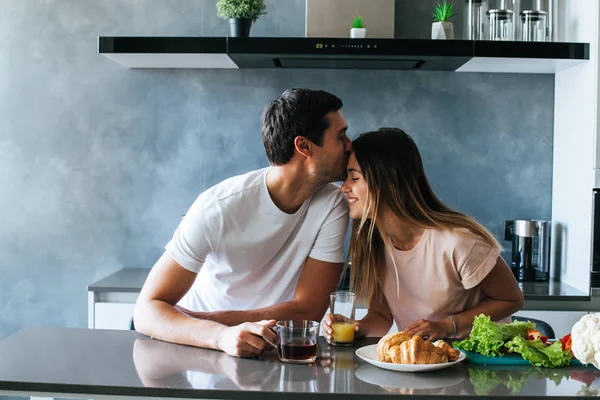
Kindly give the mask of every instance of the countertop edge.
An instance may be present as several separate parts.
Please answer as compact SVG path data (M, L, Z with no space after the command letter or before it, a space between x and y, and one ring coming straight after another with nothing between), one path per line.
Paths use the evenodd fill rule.
M529 296L525 295L524 298L525 301L551 301L559 302L580 301L591 301L591 295L537 295Z
M5 394L28 397L33 394L58 396L65 395L70 396L77 395L94 398L98 396L140 397L155 398L183 398L245 400L279 400L283 398L296 400L315 399L329 400L355 398L366 395L351 393L330 393L280 392L239 390L239 391L226 390L182 389L145 387L135 388L118 386L110 387L104 387L92 385L78 385L47 383L8 382L4 381L0 390L0 394ZM471 394L453 395L445 395L427 394L426 399L457 400L468 398L479 399L483 397L487 400L506 400L505 396L480 396ZM527 398L533 400L542 400L548 397L541 395L539 396L528 396ZM368 397L397 397L384 394L368 395ZM423 395L410 395L409 397L423 398Z
M140 293L141 289L142 288L134 287L118 287L120 288L113 287L109 287L95 286L91 285L87 287L87 291L89 292L122 293L122 292L127 293Z
M591 301L591 295L524 295L525 301L558 301L562 302L575 301ZM95 286L91 285L87 287L87 292L106 292L123 293L121 292L130 293L139 293L141 289L136 287L109 287Z

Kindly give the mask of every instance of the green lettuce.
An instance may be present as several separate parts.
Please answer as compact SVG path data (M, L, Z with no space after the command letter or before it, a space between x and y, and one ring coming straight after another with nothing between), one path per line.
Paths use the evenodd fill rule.
M532 341L527 340L520 336L516 336L504 345L510 350L508 351L520 354L525 359L535 366L540 367L552 368L568 366L570 364L571 358L570 352L562 350L562 345L560 341L558 341L549 346L547 346L539 339Z
M474 318L472 330L468 338L454 343L454 347L468 351L473 351L486 356L503 356L502 349L507 341L509 341L516 337L526 338L528 329L535 329L535 323L531 322L514 321L508 324L496 323L492 321L489 316L481 314Z

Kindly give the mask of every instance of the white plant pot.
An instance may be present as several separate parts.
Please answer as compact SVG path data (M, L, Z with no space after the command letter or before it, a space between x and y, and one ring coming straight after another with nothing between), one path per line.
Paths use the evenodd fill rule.
M431 39L439 39L443 40L445 39L450 40L454 39L454 35L453 24L450 22L434 22L432 25L432 34Z
M366 38L366 34L367 32L366 28L352 28L350 32L350 37L353 38Z

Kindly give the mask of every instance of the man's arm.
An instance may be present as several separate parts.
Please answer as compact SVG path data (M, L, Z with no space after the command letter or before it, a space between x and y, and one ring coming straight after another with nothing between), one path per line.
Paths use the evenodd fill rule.
M136 330L151 337L166 341L199 347L222 350L231 355L244 357L259 354L268 348L268 344L257 336L262 336L273 342L276 338L275 334L263 324L241 323L252 319L245 319L231 328L214 321L200 320L183 312L174 306L188 292L195 280L196 274L184 268L165 252L153 267L139 295L134 312L134 318Z
M245 321L274 320L286 320L293 319L321 321L329 305L329 294L336 290L341 274L341 263L331 263L314 259L308 257L306 261L295 291L294 300L255 310L241 311L225 311L206 313L194 313L179 307L179 310L195 318L208 319L227 326L237 325ZM260 296L260 292L255 295Z

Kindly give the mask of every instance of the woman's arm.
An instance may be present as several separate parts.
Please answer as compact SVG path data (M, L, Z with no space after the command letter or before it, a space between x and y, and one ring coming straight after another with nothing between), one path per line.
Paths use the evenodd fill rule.
M470 333L474 317L480 314L489 315L494 322L508 317L522 308L524 302L523 295L512 272L502 257L498 257L496 264L493 268L477 287L488 297L469 310L454 315L458 329L456 336L460 337ZM417 320L404 329L407 334L422 336L429 336L430 340L454 336L454 327L451 318L446 318L440 321Z
M393 323L393 318L388 305L378 286L369 304L368 314L362 320L354 322L355 326L355 337L359 338L367 336L377 337L381 337L388 333ZM327 314L324 318L322 324L322 333L328 343L331 343L332 327L333 319L331 314Z
M371 336L372 337L382 337L388 333L393 323L393 318L387 302L383 294L380 286L378 285L369 304L368 314L361 320L357 322L358 330L356 334L357 337Z
M521 309L524 304L523 294L512 272L502 257L498 257L495 267L490 272L477 287L488 297L471 309L455 315L458 326L458 337L470 333L474 317L480 314L489 315L492 321L496 321L501 320L510 316Z

